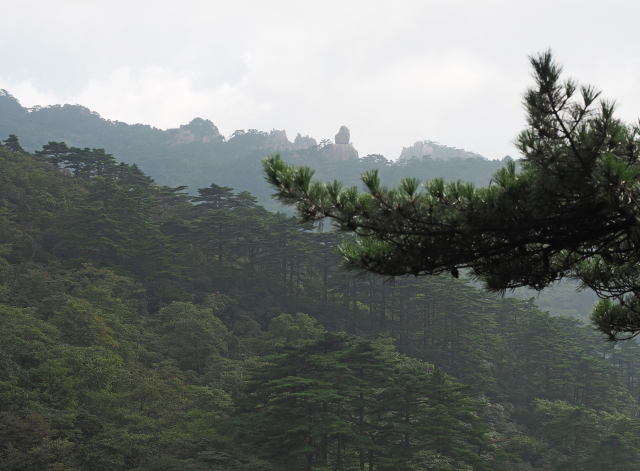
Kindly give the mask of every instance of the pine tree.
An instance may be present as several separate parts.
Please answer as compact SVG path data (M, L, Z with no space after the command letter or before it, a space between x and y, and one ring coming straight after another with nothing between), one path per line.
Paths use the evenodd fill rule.
M240 402L240 411L246 415L242 419L252 440L261 445L265 453L288 465L292 469L303 469L311 471L316 459L326 460L329 436L351 435L349 428L339 417L328 410L329 405L340 408L346 400L333 381L345 367L335 356L349 340L343 335L326 334L321 340L308 342L298 346L284 345L278 353L265 357L246 386L246 397Z
M43 158L57 168L59 167L60 163L64 162L66 156L69 152L69 148L67 146L64 142L60 142L50 141L49 143L44 145L41 151L36 151L35 154Z
M484 437L488 429L476 415L482 404L465 396L464 391L469 389L439 369L434 370L432 365L406 357L401 357L394 374L389 380L389 388L383 393L385 398L381 400L381 411L387 422L383 437L386 444L387 453L383 460L383 469L402 469L413 456L427 451L446 458L456 470L469 465L476 469L494 469L482 456L489 452L489 445Z
M461 269L467 269L489 289L500 292L522 286L540 290L563 278L571 278L596 291L603 299L593 312L593 319L600 330L612 339L629 337L640 333L640 266L638 256L640 225L640 186L636 185L640 167L639 126L625 124L614 117L615 103L598 99L600 93L590 86L581 86L573 80L561 81L562 68L548 51L530 58L536 84L525 92L524 102L527 113L527 127L516 137L516 144L523 156L519 163L522 170L519 174L513 161L495 173L488 188L477 188L467 182L445 183L441 178L422 183L416 178L405 178L397 188L382 186L378 171L365 172L362 177L367 192L361 194L355 186L344 189L338 181L325 184L312 180L313 172L307 167L295 167L284 163L277 154L264 160L264 168L268 181L277 189L276 197L285 204L295 205L304 222L310 222L330 218L339 231L356 234L355 242L344 243L341 252L350 268L391 276L449 273L458 278Z
M216 185L213 182L210 187L197 189L199 196L192 199L192 201L199 203L202 209L222 209L231 207L230 203L233 197L233 189L229 187Z
M7 140L1 141L4 143L4 147L6 147L10 152L19 153L23 154L26 153L19 143L19 140L17 136L13 134L10 134Z

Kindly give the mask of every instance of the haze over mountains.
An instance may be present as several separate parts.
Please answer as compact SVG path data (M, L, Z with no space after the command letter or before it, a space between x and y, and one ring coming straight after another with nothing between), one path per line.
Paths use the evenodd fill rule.
M27 151L36 151L50 141L64 141L68 146L80 147L103 148L118 160L136 164L160 184L172 186L187 185L192 195L199 188L215 183L232 187L238 191L250 190L268 209L277 209L277 205L270 200L271 191L264 182L259 168L262 156L279 151L284 158L294 163L308 165L315 169L317 177L324 180L337 178L348 184L359 184L359 175L366 170L379 167L383 181L392 185L408 174L424 179L442 177L448 180L468 180L482 186L488 184L491 174L502 165L501 161L487 159L478 154L428 141L420 141L401 150L398 160L392 161L381 155L360 156L352 143L348 128L343 126L333 140L297 135L291 142L285 130L238 130L226 137L221 134L217 126L208 119L196 118L179 128L163 130L145 124L130 124L104 119L98 113L80 105L58 105L43 107L26 108L8 92L3 89L0 93L0 137L16 134ZM465 159L465 165L458 164Z

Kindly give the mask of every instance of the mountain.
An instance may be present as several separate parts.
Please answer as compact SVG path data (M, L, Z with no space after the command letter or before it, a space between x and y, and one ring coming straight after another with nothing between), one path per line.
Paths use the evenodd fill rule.
M464 159L475 158L484 159L484 157L478 154L461 149L445 146L433 141L416 141L412 147L403 147L402 151L398 159L401 160L409 160L412 158L420 158L426 156L431 157L435 159L448 160L456 158L460 158Z
M120 162L134 163L161 185L178 186L187 185L190 193L214 183L231 187L238 191L249 191L270 210L284 209L270 199L271 190L263 180L260 163L263 156L279 151L283 158L294 163L308 165L316 170L316 176L322 180L338 179L349 185L359 185L359 176L364 171L378 167L383 182L393 185L406 175L413 175L423 179L442 177L447 180L467 180L481 186L488 185L492 173L502 165L502 161L488 160L477 154L448 147L428 141L416 152L417 144L403 151L399 160L395 163L381 155L360 156L351 143L349 129L343 125L333 142L325 140L318 143L315 138L298 134L291 143L284 130L261 131L254 129L236 131L227 138L221 135L216 125L210 120L197 118L179 128L163 130L145 124L132 124L104 119L97 113L83 106L70 104L28 108L22 106L18 100L7 91L0 89L0 140L11 134L17 135L23 147L29 151L38 150L49 141L64 142L69 146L80 147L103 148Z

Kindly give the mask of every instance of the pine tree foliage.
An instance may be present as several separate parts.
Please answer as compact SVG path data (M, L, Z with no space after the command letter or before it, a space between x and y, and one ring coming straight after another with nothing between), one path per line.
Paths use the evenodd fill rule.
M250 433L250 438L290 469L314 470L314 465L348 468L391 470L407 469L407 463L414 454L428 450L448 459L456 470L470 465L479 470L493 468L477 449L490 448L484 437L487 428L476 414L482 404L469 398L463 392L466 388L450 376L426 363L394 354L382 345L367 341L355 341L344 334L327 333L318 339L278 347L273 355L264 357L247 385L247 395L241 403L242 422Z
M345 188L337 181L325 184L312 180L313 172L307 167L296 167L286 164L276 155L264 160L264 167L268 181L277 189L276 198L287 204L295 204L304 221L317 221L329 217L340 231L355 234L356 240L343 245L341 251L349 268L391 276L450 273L456 278L462 269L468 270L491 290L500 291L524 286L540 290L563 278L574 278L603 298L592 314L597 327L613 339L633 336L640 332L638 249L639 220L638 165L638 126L625 124L614 116L614 102L599 99L600 93L590 86L579 85L575 80L561 80L562 68L548 51L531 58L535 84L525 92L524 103L527 113L527 125L514 142L522 154L519 173L512 161L495 173L490 186L482 189L461 181L448 183L438 178L421 183L417 178L405 178L396 189L383 186L376 170L365 172L361 177L367 192L361 193L354 187Z

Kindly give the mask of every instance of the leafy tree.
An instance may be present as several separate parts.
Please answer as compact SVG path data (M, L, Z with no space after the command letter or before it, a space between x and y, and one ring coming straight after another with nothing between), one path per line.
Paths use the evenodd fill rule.
M513 161L496 172L489 187L477 188L467 183L445 183L441 178L425 182L421 191L417 178L404 178L399 187L392 189L382 185L377 171L366 172L362 178L367 193L359 193L356 187L343 189L339 182L324 184L313 180L310 168L288 166L276 155L264 160L264 169L271 184L277 188L277 198L287 204L295 204L304 221L317 221L329 216L340 231L355 233L358 241L342 245L342 254L351 268L387 275L419 275L449 272L457 278L460 269L469 270L474 277L482 279L488 288L498 291L524 286L540 290L563 278L575 278L605 298L594 310L593 318L598 328L612 339L629 337L640 333L640 290L637 251L640 228L638 221L639 128L626 125L614 117L615 105L610 101L597 101L599 94L592 86L580 86L573 80L561 81L562 67L554 61L549 51L531 58L536 85L527 90L524 97L528 126L517 137L516 144L524 157L519 161L522 170L519 174Z

